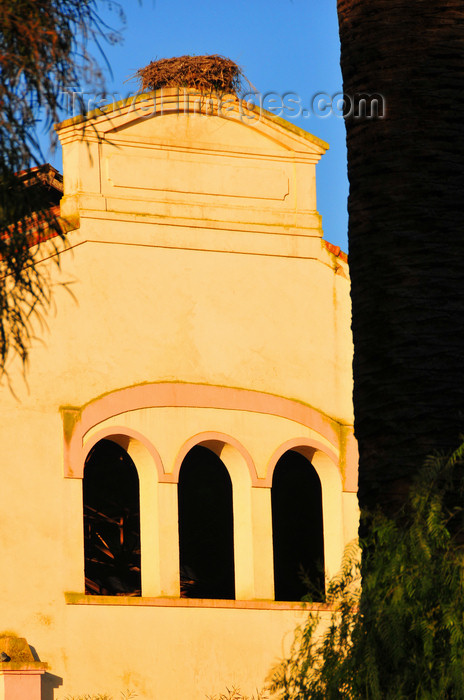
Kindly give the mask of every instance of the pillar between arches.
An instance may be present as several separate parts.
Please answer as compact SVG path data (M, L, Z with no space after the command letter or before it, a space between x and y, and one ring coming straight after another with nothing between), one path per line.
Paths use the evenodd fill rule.
M274 588L274 574L273 551L271 493L271 489L267 487L253 487L251 491L252 501L252 535L254 559L254 568L253 572L254 580L254 598L260 600L274 600L275 595Z
M179 550L178 527L178 504L177 483L158 483L159 500L159 531L160 591L159 595L171 597L180 597L180 589Z
M126 449L136 466L139 476L140 520L141 534L141 555L142 595L149 597L167 596L176 597L180 596L178 542L177 526L178 520L177 493L177 483L160 482L158 472L154 467L153 458L141 442L135 439L131 439Z

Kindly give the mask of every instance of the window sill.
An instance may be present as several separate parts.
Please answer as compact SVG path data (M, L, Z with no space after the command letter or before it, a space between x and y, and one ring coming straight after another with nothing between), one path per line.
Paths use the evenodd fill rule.
M241 609L264 610L301 610L315 612L331 611L332 606L322 603L309 603L263 600L236 600L214 599L198 599L167 597L102 596L65 592L65 604L72 605L123 606L199 608Z

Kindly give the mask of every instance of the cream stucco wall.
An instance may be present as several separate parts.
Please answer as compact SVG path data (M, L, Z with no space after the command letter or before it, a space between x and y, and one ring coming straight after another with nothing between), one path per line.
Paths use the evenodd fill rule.
M15 362L8 369L15 394L5 385L2 389L0 424L3 469L0 532L3 565L1 615L3 628L26 637L49 667L44 700L87 692L116 692L129 687L145 700L199 700L233 683L250 692L259 685L302 615L298 605L274 602L270 494L273 467L285 449L297 449L310 458L321 479L323 497L325 558L328 576L337 570L344 544L357 534L356 451L352 436L350 303L347 263L325 247L316 206L315 167L327 144L265 113L249 112L235 100L206 114L184 93L170 92L93 117L90 125L76 119L61 124L58 131L63 147L65 190L61 213L80 224L68 234L58 269L43 247L43 265L54 279L54 309L37 331L25 382ZM140 480L142 547L142 599L84 596L82 505L82 472L87 451L102 436L119 442L133 458ZM182 457L194 443L207 445L223 459L233 483L237 601L202 601L180 599L177 530L177 478Z

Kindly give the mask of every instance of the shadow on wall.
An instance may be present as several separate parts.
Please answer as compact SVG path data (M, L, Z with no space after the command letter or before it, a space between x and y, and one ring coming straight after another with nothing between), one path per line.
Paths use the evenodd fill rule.
M47 672L42 675L41 682L41 700L54 700L54 690L62 686L63 682L63 678L60 677Z

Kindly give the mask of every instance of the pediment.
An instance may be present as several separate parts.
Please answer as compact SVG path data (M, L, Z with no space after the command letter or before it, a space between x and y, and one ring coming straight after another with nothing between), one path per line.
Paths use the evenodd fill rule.
M192 91L169 89L162 94L154 93L123 101L80 119L69 120L57 126L57 130L64 149L66 196L78 195L80 208L161 217L165 220L202 220L262 224L284 227L316 227L320 236L320 226L316 208L315 166L328 146L323 141L259 108L251 109L235 97L226 98L200 96Z
M177 149L237 152L235 153L287 154L289 150L288 146L274 140L251 125L244 124L237 120L214 115L207 115L190 112L184 113L180 111L175 113L153 116L148 119L140 119L126 123L113 129L106 133L106 139L124 143L162 144L167 147Z
M279 118L256 105L252 108L244 101L234 96L216 97L201 96L191 90L172 89L129 98L92 113L86 120L79 118L67 120L56 127L62 141L68 140L72 133L86 131L87 136L92 134L105 141L124 144L159 145L169 148L234 152L238 155L253 153L272 156L295 154L316 163L328 147L326 143L289 122Z

